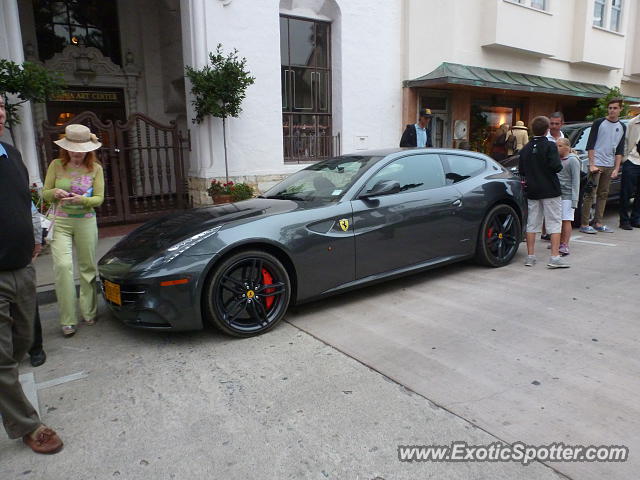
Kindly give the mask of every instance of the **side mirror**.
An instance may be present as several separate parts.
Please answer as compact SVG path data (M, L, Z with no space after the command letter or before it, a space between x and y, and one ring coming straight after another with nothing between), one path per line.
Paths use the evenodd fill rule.
M373 197L398 193L401 191L401 187L399 181L389 180L381 180L374 185L370 191L366 191L362 193L359 197L361 199L365 199Z

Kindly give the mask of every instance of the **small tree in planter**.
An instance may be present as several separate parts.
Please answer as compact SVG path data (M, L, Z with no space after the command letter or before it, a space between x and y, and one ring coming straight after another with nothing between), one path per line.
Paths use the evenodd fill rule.
M29 62L25 62L21 65L6 59L0 59L0 93L4 98L7 117L6 122L13 143L15 144L14 127L20 124L19 106L29 101L36 103L44 103L61 91L65 84L60 74L49 71L37 64ZM20 100L12 103L7 95L16 94Z
M223 56L222 45L218 44L216 52L209 52L210 64L198 70L189 66L185 67L186 76L191 82L191 91L195 98L192 103L196 112L196 117L192 122L200 124L208 115L223 119L223 138L225 158L225 178L228 183L228 168L226 138L226 117L237 117L241 111L241 104L244 98L247 87L255 82L255 78L251 76L249 71L245 70L246 58L238 59L238 51L234 49L228 56Z

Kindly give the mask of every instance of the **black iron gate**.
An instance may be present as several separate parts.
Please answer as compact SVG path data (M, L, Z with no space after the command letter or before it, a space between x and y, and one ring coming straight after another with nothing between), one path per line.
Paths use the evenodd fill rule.
M51 125L46 120L43 124L43 136L40 143L42 155L41 162L43 177L51 160L59 156L59 148L52 141L59 139L68 124L82 124L88 126L97 136L104 146L96 152L105 174L105 201L98 211L98 224L127 223L141 222L153 217L189 207L184 164L184 152L188 145L173 122L169 125L163 125L140 113L131 114L127 122L103 122L92 112L87 111L73 117L69 122L62 125Z

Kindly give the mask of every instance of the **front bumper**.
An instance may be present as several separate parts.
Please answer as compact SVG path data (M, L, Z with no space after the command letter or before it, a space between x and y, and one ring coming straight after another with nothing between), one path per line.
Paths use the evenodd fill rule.
M100 272L101 288L105 301L115 316L125 324L132 327L145 329L183 331L203 328L197 284L197 277L190 275L180 275L180 278L189 278L189 283L169 286L160 286L161 281L173 280L177 276L133 279L129 278L124 279L106 275ZM121 301L120 305L107 298L105 290L105 280L119 286Z

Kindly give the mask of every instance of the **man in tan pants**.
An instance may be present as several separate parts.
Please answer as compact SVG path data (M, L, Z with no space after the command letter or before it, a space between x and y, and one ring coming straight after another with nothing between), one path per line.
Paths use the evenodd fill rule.
M611 179L618 178L622 157L624 153L625 127L618 119L622 108L622 99L612 99L608 105L608 115L593 122L586 148L588 153L589 173L591 181L598 186L585 192L583 200L582 213L580 232L590 234L614 232L611 228L601 223L603 218L605 208L608 197ZM596 197L596 210L592 225L589 225L589 219L594 193Z
M28 172L18 151L10 145L0 142L0 234L0 412L5 429L11 439L20 438L37 453L57 453L62 447L62 442L54 431L42 424L35 410L25 396L19 381L18 365L32 345L36 302L35 271L31 263L32 257L36 254L32 221ZM0 91L0 137L4 132L4 123L6 119L4 97Z

